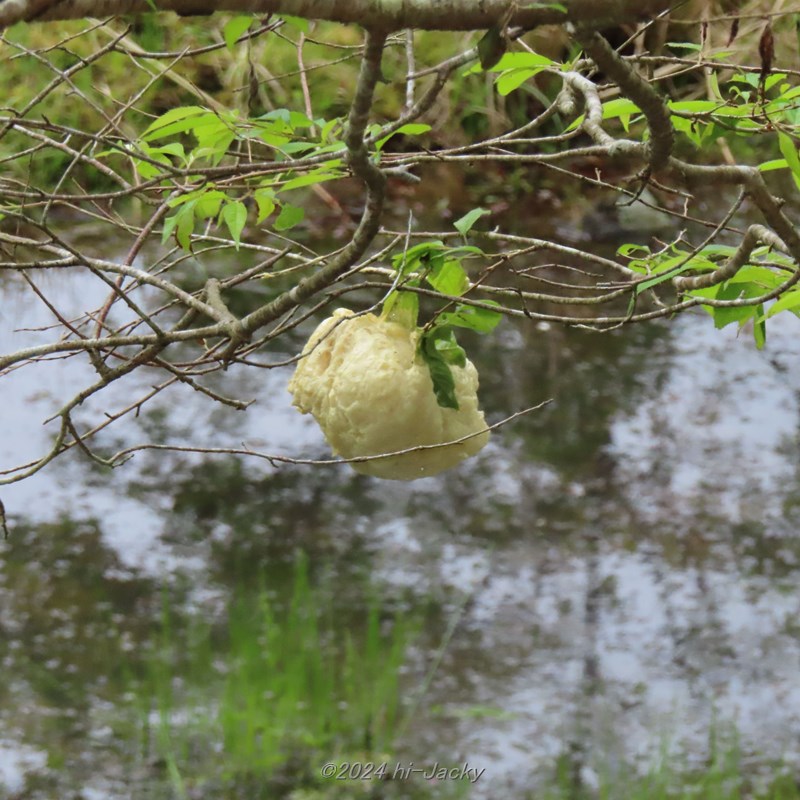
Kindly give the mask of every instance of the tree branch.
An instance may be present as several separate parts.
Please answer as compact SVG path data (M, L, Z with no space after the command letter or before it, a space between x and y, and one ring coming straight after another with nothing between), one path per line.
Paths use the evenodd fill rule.
M754 224L748 228L742 241L737 248L735 252L722 267L712 272L692 277L679 276L673 279L673 285L680 291L687 291L711 287L730 279L736 274L741 267L747 264L753 250L760 244L768 245L782 251L787 252L786 244L772 231L761 225Z
M424 30L485 30L508 16L509 24L526 28L569 21L600 27L642 19L659 12L668 6L668 0L561 0L568 13L551 4L544 3L539 7L516 2L509 16L509 0L392 0L158 0L158 10L178 12L181 16L207 15L217 11L233 11L263 15L269 13L287 14L305 18L359 24L368 29L382 29L388 32L409 28ZM147 0L3 0L0 4L0 26L8 26L20 22L73 19L151 13L152 7Z
M660 95L630 64L622 59L599 33L581 25L575 31L574 36L605 76L618 85L623 94L640 108L646 119L650 134L650 141L648 145L648 171L656 172L665 166L670 156L674 140L674 133L669 112Z
M370 160L364 138L375 89L380 73L381 59L386 38L386 32L368 31L364 55L360 69L354 98L351 106L345 138L351 170L366 186L365 207L359 224L349 243L324 267L314 274L301 280L289 291L240 320L243 331L250 333L281 316L332 284L338 277L346 272L365 252L379 230L384 198L385 176Z

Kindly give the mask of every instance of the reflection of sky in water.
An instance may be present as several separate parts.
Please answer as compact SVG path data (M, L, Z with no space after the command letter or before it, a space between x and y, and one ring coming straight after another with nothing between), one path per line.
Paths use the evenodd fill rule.
M670 374L657 399L642 404L632 416L617 420L613 428L614 449L623 467L631 471L630 493L645 517L657 507L648 507L648 498L637 478L657 472L661 459L669 460L669 484L657 487L657 494L668 493L688 504L701 493L712 492L729 519L737 520L746 515L780 512L775 488L795 479L796 461L780 456L786 446L796 447L798 414L797 399L800 382L788 367L800 348L800 319L786 314L769 323L768 349L758 353L746 332L737 337L736 325L712 333L708 319L684 318L675 323L674 353L670 355Z
M246 370L231 368L218 379L218 388L257 402L245 413L228 413L182 384L172 386L153 405L168 409L166 429L179 432L169 436L170 443L181 445L201 442L203 446L240 446L242 441L277 454L296 454L298 448L316 444L319 437L313 422L290 409L287 387L289 370ZM123 561L133 566L156 565L169 553L158 553L163 514L169 511L125 497L125 485L145 456L140 454L126 467L102 478L95 476L91 486L75 485L76 473L83 480L84 470L58 468L58 463L29 479L0 488L0 494L10 515L21 513L33 520L47 520L59 513L101 517L109 544L117 550ZM66 361L55 361L18 370L3 378L4 411L0 423L0 467L5 468L43 456L57 430L56 421L42 427L43 420L56 412L65 401L97 378L87 359L79 355ZM55 335L12 331L17 328L48 325L53 321L47 309L28 294L20 294L19 300L0 317L0 353L6 354L20 348L54 341ZM103 413L123 409L163 377L152 370L142 370L113 384L73 413L76 420L96 423ZM100 308L108 295L107 285L72 274L69 280L38 283L48 294L58 297L59 308ZM110 429L119 448L150 441L131 414ZM74 453L61 458L74 466ZM169 500L155 495L153 500Z
M25 779L25 773L34 769L40 769L45 766L47 758L46 754L11 742L0 740L0 788L12 793L18 793L24 789Z
M372 543L374 573L400 592L404 587L446 598L469 596L459 631L448 650L429 702L444 705L445 716L417 735L444 764L464 758L489 771L477 789L487 791L506 781L525 787L576 735L576 714L587 728L590 752L601 762L638 754L652 763L663 740L684 742L703 753L713 715L741 726L743 750L796 759L800 726L800 647L789 626L800 610L796 589L797 562L781 516L785 494L797 489L797 378L787 369L800 351L800 321L791 317L770 324L768 350L758 354L745 334L714 330L708 318L686 316L671 325L670 347L642 357L641 371L665 376L630 412L612 415L608 450L615 463L611 493L598 500L578 481L564 481L555 466L532 461L512 435L500 436L462 472L409 485L365 480L366 493L378 505L366 532ZM71 462L0 491L9 513L47 521L63 510L77 517L100 516L106 543L128 564L152 570L202 570L205 551L177 553L160 539L173 512L168 491L135 500L125 490L152 457L141 456L109 477L91 473ZM215 384L237 396L259 400L245 413L224 410L180 385L158 404L166 410L163 432L169 442L235 447L244 441L273 454L322 455L323 441L312 421L292 411L285 388L289 370L231 370ZM3 381L4 412L0 424L0 462L4 467L43 453L48 442L40 420L92 376L87 364L71 360L18 371ZM732 528L746 521L755 522L793 573L782 581L755 572ZM460 521L485 500L516 514L519 533L493 544ZM32 334L9 334L9 327L49 323L47 310L26 298L4 306L0 327L0 351L7 352L34 338ZM662 556L660 536L698 529L711 555L679 563ZM154 373L140 373L94 400L79 416L123 406L152 382ZM57 284L60 297L77 308L102 304L106 286L73 280ZM584 520L551 521L540 501L552 496L583 510ZM448 708L480 704L504 710L513 717L474 719L446 716ZM596 629L588 632L584 607L590 573L602 584ZM587 651L597 657L600 691L586 694L582 678ZM115 442L144 442L143 421L115 428ZM618 510L630 514L637 541L620 547ZM581 548L583 524L600 537L596 562ZM525 341L508 335L507 356L519 359ZM14 757L0 749L0 781L13 769ZM418 510L442 507L439 516Z

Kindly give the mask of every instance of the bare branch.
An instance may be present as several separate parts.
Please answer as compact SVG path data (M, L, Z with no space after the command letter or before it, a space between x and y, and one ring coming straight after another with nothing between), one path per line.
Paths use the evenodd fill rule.
M160 0L158 8L163 11L174 11L182 16L211 14L216 11L236 11L255 14L277 13L344 23L353 23L390 32L412 27L425 30L484 30L508 16L509 24L525 28L568 21L590 23L598 27L642 18L666 8L666 0L564 0L566 14L556 6L527 7L523 4L514 4L510 14L508 0L483 0L479 3L469 0L405 0L401 3L384 0L213 0ZM153 10L146 0L63 0L55 4L50 0L4 0L0 5L0 25L7 26L22 21L69 19L149 13Z

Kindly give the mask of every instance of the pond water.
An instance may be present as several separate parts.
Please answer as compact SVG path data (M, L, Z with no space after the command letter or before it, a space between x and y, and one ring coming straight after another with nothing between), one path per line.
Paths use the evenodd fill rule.
M404 676L410 691L421 683L444 640L442 660L395 757L420 764L469 765L486 770L470 797L517 797L542 782L564 752L578 753L588 785L602 769L628 763L646 768L667 748L691 754L692 764L704 763L713 726L735 725L744 762L755 770L777 759L800 769L800 448L798 444L800 319L779 317L770 327L767 348L759 353L745 333L715 331L709 319L699 314L603 334L505 321L494 336L464 342L481 375L481 400L490 423L550 397L552 404L499 430L481 455L446 475L404 485L358 476L345 467L271 467L262 461L186 454L142 453L112 474L78 456L58 460L45 471L1 491L13 534L1 544L0 796L126 798L152 771L121 734L119 720L130 701L121 675L162 619L164 590L170 591L176 614L219 620L230 594L268 578L284 587L297 549L307 552L313 575L325 568L337 613L346 614L353 581L366 575L388 603L426 620ZM108 450L143 441L237 447L243 442L275 454L325 458L327 449L314 422L292 410L286 388L292 369L231 369L216 379L228 394L257 400L246 413L220 407L182 386L162 395L101 442ZM3 382L0 462L4 467L41 454L48 441L42 418L89 377L88 365L53 360L43 369L17 371ZM0 352L11 352L32 335L12 330L50 323L47 310L6 282L0 322ZM107 290L78 276L50 276L47 290L77 311L102 301ZM155 377L142 371L82 410L81 418L119 407L145 391ZM269 355L275 361L297 350L310 325Z

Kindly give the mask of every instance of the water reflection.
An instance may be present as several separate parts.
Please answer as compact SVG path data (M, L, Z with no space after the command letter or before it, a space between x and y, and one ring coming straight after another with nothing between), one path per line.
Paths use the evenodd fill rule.
M776 319L765 354L756 352L747 338L714 331L705 318L687 316L668 325L643 325L605 335L505 323L496 337L465 342L479 369L484 406L491 421L552 396L553 405L500 431L481 455L454 472L406 486L357 476L346 468L290 468L219 457L142 454L111 476L73 456L3 494L15 532L2 546L2 661L7 679L0 688L1 778L11 792L27 770L31 798L81 785L122 791L133 770L114 724L114 709L122 705L124 669L136 669L135 648L158 627L161 587L167 586L176 607L218 609L220 597L266 580L277 592L286 585L296 549L309 552L313 576L334 580L333 604L342 615L356 601L355 579L371 575L391 605L425 609L427 630L405 678L410 689L419 685L448 624L458 622L438 673L405 740L405 755L421 763L469 761L488 770L474 796L521 796L564 756L584 782L590 768L654 759L665 737L704 758L709 726L715 718L738 723L743 751L755 766L777 756L800 762L800 658L798 422L799 377L788 368L800 352L799 321ZM145 411L112 446L148 437L167 442L236 445L243 440L291 455L324 456L326 448L313 423L292 411L285 388L289 371L231 370L223 375L227 391L259 400L246 414L211 406L183 386ZM43 442L36 425L49 398L21 372L13 391L5 396L0 450L5 463ZM84 377L75 369L58 373L49 393L62 393ZM84 298L83 289L65 282L64 291ZM134 387L114 387L119 399Z

